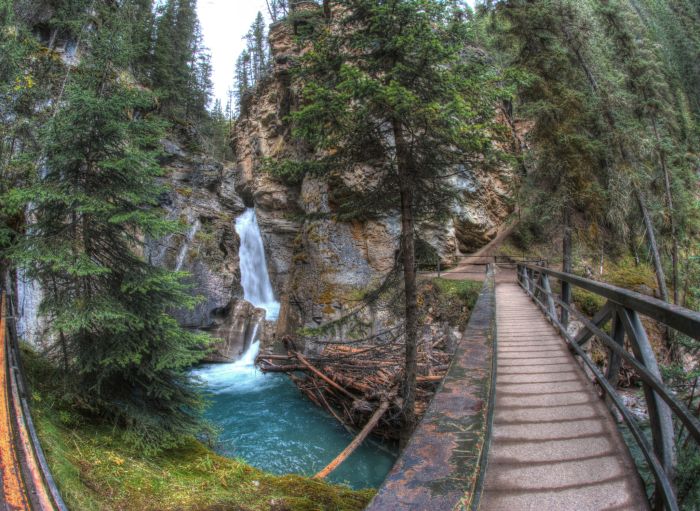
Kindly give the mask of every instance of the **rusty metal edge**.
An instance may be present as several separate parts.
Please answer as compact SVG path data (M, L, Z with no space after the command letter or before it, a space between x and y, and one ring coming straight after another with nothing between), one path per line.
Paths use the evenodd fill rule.
M14 363L18 374L14 374L12 379L17 387L22 415L21 420L29 434L32 452L27 454L33 455L39 467L44 488L32 488L33 492L47 491L54 509L60 511L69 511L61 496L49 467L31 415L29 404L27 400L27 388L20 354L15 320L17 312L14 301L14 293L7 293L9 303L8 310L10 314L6 316L9 337L8 342Z
M496 265L490 265L485 286L489 286L490 290L493 295L492 321L491 330L493 334L492 341L492 353L491 376L489 394L489 400L487 414L487 421L484 440L478 466L478 477L472 495L471 503L470 507L471 511L478 511L480 502L484 487L485 479L488 463L488 457L492 439L493 425L495 413L495 408L497 377L497 362L498 336L496 312L498 304L495 289L496 285L495 280Z

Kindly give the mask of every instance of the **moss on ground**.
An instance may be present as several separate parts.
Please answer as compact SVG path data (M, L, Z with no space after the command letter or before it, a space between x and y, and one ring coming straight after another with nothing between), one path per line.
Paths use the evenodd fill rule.
M463 302L469 310L473 309L483 286L483 282L464 280L450 280L438 278L433 280L433 281L440 291L446 295L458 298L463 301Z
M218 455L196 440L191 440L181 447L163 452L156 456L147 456L129 446L118 432L108 427L91 424L65 406L55 389L51 387L55 370L35 354L25 348L24 364L33 387L33 415L51 470L70 511L166 511L170 510L233 511L358 511L366 507L375 490L354 491L348 488L294 475L274 476L252 467L239 460L229 459Z
M474 307L483 286L483 282L449 280L438 278L420 283L418 297L418 302L424 315L431 320L444 321L451 325L456 326L462 329L467 325L471 311Z

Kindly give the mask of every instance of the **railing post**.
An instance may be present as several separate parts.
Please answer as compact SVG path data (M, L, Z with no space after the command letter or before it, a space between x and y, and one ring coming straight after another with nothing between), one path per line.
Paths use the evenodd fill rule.
M571 291L571 285L565 281L561 281L561 300L567 307L561 307L561 311L560 322L564 328L568 328L569 318L569 312L567 308L571 303L572 294Z
M610 382L613 387L617 386L621 364L621 356L610 348L608 348L608 356L609 360L606 372L606 379ZM624 347L624 342L625 332L624 327L618 313L618 308L614 307L612 314L612 320L611 337L616 343L622 347Z
M648 384L644 383L643 388L651 427L654 450L657 457L672 484L674 479L675 456L674 451L674 431L671 410L666 403ZM663 380L651 345L638 313L631 309L625 309L619 308L617 316L621 319L630 342L635 358L660 380ZM657 486L655 509L660 510L664 508L661 489Z
M547 274L542 274L542 286L546 295L546 299L547 307L550 317L554 321L556 317L556 309L554 300L552 294L549 278Z

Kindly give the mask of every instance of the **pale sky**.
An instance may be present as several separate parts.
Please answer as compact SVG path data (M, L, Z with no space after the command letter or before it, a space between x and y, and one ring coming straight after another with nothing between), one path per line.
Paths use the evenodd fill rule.
M232 85L235 61L245 47L244 36L260 10L267 18L267 11L265 0L198 0L198 14L204 38L204 43L211 50L213 72L212 77L214 85L214 98L220 98L225 108L227 91Z

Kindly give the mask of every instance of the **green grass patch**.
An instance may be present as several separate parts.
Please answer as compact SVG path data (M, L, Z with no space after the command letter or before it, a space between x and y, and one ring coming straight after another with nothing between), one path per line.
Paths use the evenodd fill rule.
M572 298L577 309L588 316L593 317L604 305L607 300L603 297L594 293L578 288L574 287L572 291Z
M430 316L433 320L442 321L461 329L465 328L483 286L482 282L448 280L440 278L436 278L421 283L418 294L418 304L426 318Z
M462 300L469 310L473 309L483 286L483 282L463 280L450 280L439 278L432 280L440 291L450 296L453 296Z
M650 264L644 263L636 264L634 260L631 256L626 256L617 261L606 268L606 273L603 277L603 280L617 286L628 289L635 290L641 286L645 286L655 290L657 286L654 269Z
M33 386L33 416L50 466L62 495L71 511L105 511L109 510L138 511L199 510L214 511L232 510L239 511L358 511L366 507L375 490L354 491L348 488L294 475L275 476L252 467L239 460L230 459L218 455L194 439L179 448L165 451L155 456L147 456L130 446L119 431L108 427L91 424L66 406L55 383L56 370L33 352L25 349L24 363Z

